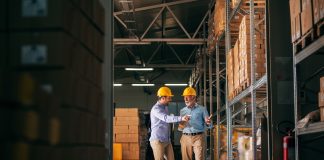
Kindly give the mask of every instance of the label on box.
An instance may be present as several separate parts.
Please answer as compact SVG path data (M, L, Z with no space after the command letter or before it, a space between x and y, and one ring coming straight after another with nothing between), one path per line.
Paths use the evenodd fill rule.
M47 61L47 46L43 45L23 45L21 49L21 63L24 64L45 64Z
M47 10L48 12L47 5L47 0L22 0L22 17L42 17L47 16Z

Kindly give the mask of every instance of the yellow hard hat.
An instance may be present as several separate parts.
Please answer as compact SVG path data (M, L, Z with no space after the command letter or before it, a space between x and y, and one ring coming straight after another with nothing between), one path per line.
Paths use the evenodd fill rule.
M159 97L168 96L173 96L171 92L171 89L167 87L163 87L159 88L159 89L157 93L158 98Z
M189 87L185 88L185 90L183 91L183 95L181 96L196 96L196 92L194 88L190 87Z

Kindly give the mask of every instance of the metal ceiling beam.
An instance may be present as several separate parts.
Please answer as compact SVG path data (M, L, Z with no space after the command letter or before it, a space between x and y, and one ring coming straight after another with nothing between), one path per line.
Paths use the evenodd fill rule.
M181 59L178 54L172 46L168 45L167 45L171 50L174 54L181 64L184 64L182 60Z
M191 37L194 38L195 38L199 31L205 21L206 17L208 16L210 11L208 10L200 23L195 32L193 36Z
M170 6L182 4L188 3L202 1L200 0L178 0L180 1L166 3L155 5L144 7L136 8L134 11L136 12L148 10L160 8L168 6ZM119 12L114 12L114 15L119 15L124 13L126 11L117 11Z
M170 6L166 6L166 7L169 11L178 24L185 33L189 39L190 38L191 38L190 34L188 32L184 27L177 17L174 13L169 7Z
M148 45L152 43L153 42L165 42L169 44L182 45L202 45L206 43L206 40L202 39L198 39L180 38L146 38L141 40L133 38L114 38L114 45L133 45L144 44L148 44Z
M153 25L157 19L161 14L165 8L166 7L162 7L161 9L155 17L151 22L149 26L147 28L141 37L141 39L143 39L149 30Z
M155 50L147 62L147 64L150 64L151 61L157 53L162 45L162 43L160 43Z
M150 65L146 65L145 67L152 68L173 68L186 69L184 68L190 69L194 68L194 65L177 64L148 64ZM118 68L135 68L133 67L137 68L140 66L136 65L116 65L113 67Z
M132 33L137 39L138 37L133 31L129 29L125 23L116 15L114 15L114 19L115 17L119 23L128 31Z

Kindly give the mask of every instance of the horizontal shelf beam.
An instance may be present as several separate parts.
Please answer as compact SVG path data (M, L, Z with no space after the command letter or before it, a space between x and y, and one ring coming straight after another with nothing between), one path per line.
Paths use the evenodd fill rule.
M321 37L307 47L301 51L297 53L294 53L297 55L293 58L295 59L295 64L298 64L299 63L311 55L315 53L319 50L324 47L324 36L321 36Z
M206 43L207 41L208 40L195 38L196 39L188 38L145 38L141 40L140 39L130 38L114 38L114 45L149 45L154 42L165 42L171 45L201 45Z

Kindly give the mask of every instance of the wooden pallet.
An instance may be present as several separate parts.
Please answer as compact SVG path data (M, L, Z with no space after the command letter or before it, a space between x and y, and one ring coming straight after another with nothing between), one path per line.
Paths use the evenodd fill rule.
M294 42L293 47L294 45L295 54L299 52L305 48L314 41L316 37L315 38L315 34L316 30L312 29L310 29L306 34L301 37L298 41Z
M255 0L254 3L254 8L265 8L265 2L267 1L263 0ZM250 2L246 0L242 2L242 8L248 9L250 6Z
M320 37L324 35L324 19L320 20L316 25L316 28L317 30L316 29L317 37Z
M248 78L247 80L245 80L242 84L241 82L240 87L242 91L249 87L250 85Z

